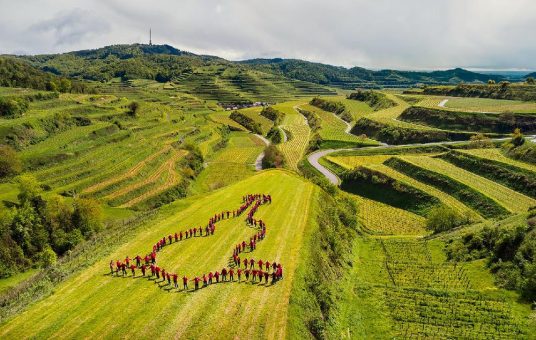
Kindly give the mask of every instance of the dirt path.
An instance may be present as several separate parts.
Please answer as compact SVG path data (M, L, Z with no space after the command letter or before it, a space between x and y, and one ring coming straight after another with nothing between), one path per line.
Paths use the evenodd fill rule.
M448 99L445 99L441 101L438 105L439 107L443 107L443 109L448 101Z
M335 117L346 125L345 132L346 134L353 135L350 132L352 128L352 125L348 122L344 120L337 115L335 113L331 112Z
M264 151L263 150L258 156L255 162L255 167L256 171L258 171L262 170L262 162L265 155ZM258 134L255 134L256 138L257 137L264 142L265 145L268 146L271 144L270 141L263 136Z
M285 130L283 128L279 126L280 127L278 127L281 132L283 136L283 143L287 142L288 140Z

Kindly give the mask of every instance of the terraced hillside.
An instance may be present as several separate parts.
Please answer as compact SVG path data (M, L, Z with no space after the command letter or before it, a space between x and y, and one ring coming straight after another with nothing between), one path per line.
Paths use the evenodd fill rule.
M127 243L80 274L73 277L57 288L55 294L34 305L25 312L0 327L1 337L21 337L43 336L67 338L81 336L155 336L159 337L176 336L188 337L218 334L223 337L257 336L271 338L285 337L290 293L295 275L294 271L300 260L300 251L309 216L309 205L316 197L315 190L312 185L294 175L280 171L268 171L202 198L191 199L165 208L150 224L150 228L140 228L132 232ZM266 192L272 195L273 203L260 208L258 214L268 226L268 234L250 256L280 262L284 267L284 279L276 284L226 283L214 284L197 292L186 292L140 276L139 271L134 279L130 276L122 278L108 275L108 263L110 259L122 258L127 254L143 254L149 246L164 235L203 223L216 211L236 208L241 204L243 194L251 192ZM227 266L234 245L253 232L240 218L219 222L215 235L210 237L197 237L184 241L184 246L171 246L162 253L159 265L189 277ZM206 254L200 263L198 254ZM228 317L222 319L222 312Z
M275 105L274 108L285 113L285 118L280 127L285 131L286 141L278 145L286 160L292 170L297 170L297 165L306 152L311 132L306 120L297 110L298 106L307 103L302 101L293 101Z

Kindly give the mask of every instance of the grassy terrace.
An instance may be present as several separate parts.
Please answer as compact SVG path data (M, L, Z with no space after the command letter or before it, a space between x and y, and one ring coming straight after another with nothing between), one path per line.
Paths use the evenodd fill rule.
M191 337L218 334L223 337L249 336L253 337L280 338L285 336L290 292L293 283L294 271L300 259L299 253L308 224L310 202L315 199L315 190L312 185L293 175L280 171L267 171L225 189L185 202L167 207L148 228L133 232L127 243L82 273L68 280L57 288L55 294L33 305L24 313L17 316L8 323L0 326L0 337L30 337L34 336L61 337L96 336L100 337L147 336L157 334L164 337L172 336ZM106 275L108 260L144 252L158 239L165 235L206 221L214 212L223 209L234 209L240 204L242 195L249 192L270 192L274 200L272 204L259 209L258 216L267 222L268 228L267 238L259 244L252 256L282 262L285 268L285 280L273 285L243 283L216 284L195 293L172 290L145 278L119 278ZM234 244L250 235L252 231L239 219L231 219L220 223L214 236L190 239L179 246L171 246L161 254L160 265L168 269L190 277L226 266ZM147 322L147 314L155 316ZM221 318L222 312L227 317Z
M475 217L479 216L476 212L468 207L464 204L453 197L429 185L423 183L397 171L383 164L383 162L392 157L392 155L375 155L373 156L330 156L326 157L327 160L336 164L346 169L352 169L358 166L370 167L370 168L383 173L390 177L400 181L430 194L438 198L441 202L462 214L468 213Z
M511 212L517 213L526 212L528 208L536 204L536 200L528 197L492 181L457 167L445 161L436 158L421 156L404 156L402 158L412 163L425 168L448 176L477 190L496 201L501 205Z

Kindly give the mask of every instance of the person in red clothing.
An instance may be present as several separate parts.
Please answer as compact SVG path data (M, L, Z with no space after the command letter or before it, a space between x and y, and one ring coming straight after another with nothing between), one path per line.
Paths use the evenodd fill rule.
M216 283L220 282L219 281L219 278L220 274L217 270L214 274L215 280L216 278Z
M234 280L234 270L231 268L229 271L229 278L232 283Z
M265 268L268 272L269 271L270 265L271 265L269 261L266 261L265 264Z
M146 266L145 264L140 267L142 274L142 276L145 276L146 272Z
M250 270L248 269L247 268L244 272L246 280L247 282L249 279Z
M183 233L181 230L179 235L181 242L183 238Z
M199 285L200 279L199 277L195 277L194 280L195 286L195 290L198 290L199 289Z
M221 272L222 278L222 282L227 280L227 269L225 268L223 268Z
M162 277L162 281L165 281L166 279L166 273L165 269L162 269L161 272Z
M172 235L168 235L169 244L173 243L172 242Z
M130 267L132 274L133 277L135 277L135 271L136 267L133 263Z
M175 272L172 276L173 278L174 287L177 288L178 288L178 276Z
M262 270L259 270L257 273L259 279L259 283L263 282L262 281L262 277L263 279L264 274Z
M174 236L175 242L178 242L178 234L175 232Z
M122 263L121 268L123 276L126 276L127 274L127 265L124 263Z
M168 282L168 285L171 285L171 277L169 273L166 273L166 278Z
M154 264L156 263L156 252L152 252L150 258L151 256L151 263Z
M161 278L160 277L160 273L161 269L157 266L155 267L155 271L157 279Z
M188 279L185 275L182 279L183 281L183 290L187 290L188 288Z
M209 277L209 284L212 284L213 274L212 272L209 272L208 279Z
M130 259L128 256L125 258L125 262L128 268L130 265Z
M266 271L264 272L265 284L268 284L269 275L268 271Z
M238 282L241 282L241 279L242 269L238 268L240 269L237 269L237 272Z
M283 278L283 269L281 264L278 264L278 278L281 279Z
M259 268L260 269L264 268L263 267L264 262L260 259L257 263Z
M248 262L247 258L244 258L244 269L247 269L248 263Z
M151 276L154 276L155 274L155 267L152 263L150 266L151 274Z
M257 270L253 269L252 272L252 282L256 282Z
M145 265L149 265L150 259L150 258L147 254L144 259L145 263Z
M207 287L208 284L208 280L206 274L203 274L203 287Z
M254 268L254 265L255 263L253 259L250 259L249 263L250 261L250 268Z

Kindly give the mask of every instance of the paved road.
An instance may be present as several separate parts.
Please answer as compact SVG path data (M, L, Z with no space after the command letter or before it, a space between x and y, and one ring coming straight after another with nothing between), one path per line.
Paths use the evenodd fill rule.
M396 147L419 146L449 145L459 144L468 142L466 141L449 141L447 142L441 142L419 143L399 145L392 145L384 144L380 146L375 146L359 148L353 148L331 149L321 150L311 153L307 158L310 164L323 174L331 183L338 186L341 181L339 177L330 170L325 167L319 163L319 159L330 154L341 151L353 151L369 149L387 149ZM504 138L500 138L490 139L493 141L504 141L510 139L510 137L506 137ZM536 135L525 136L526 139L536 141Z

